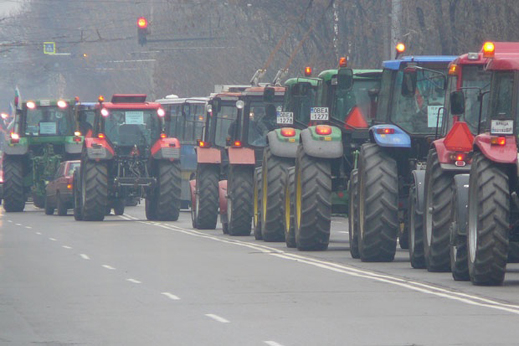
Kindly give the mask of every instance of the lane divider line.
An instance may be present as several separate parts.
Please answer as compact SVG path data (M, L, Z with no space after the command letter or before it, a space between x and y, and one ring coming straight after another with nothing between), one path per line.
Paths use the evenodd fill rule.
M102 267L103 267L110 270L115 270L117 269L109 265L102 265Z
M25 226L26 229L32 229L32 227L30 226Z
M128 279L126 280L128 281L136 284L140 284L143 282L130 278Z
M66 245L62 246L63 248L68 249L73 249L69 246Z
M206 314L204 315L218 322L223 323L230 323L230 321L224 318L214 314Z
M179 297L168 292L162 292L161 294L173 300L180 300L180 298Z
M49 240L53 241L57 241L57 239L50 237L49 236Z
M264 341L264 343L270 346L283 346L283 345L278 343L274 341Z
M40 235L41 235L43 234L39 232L35 232L35 234Z
M17 223L14 225L18 226L22 226L22 224Z
M85 254L80 254L80 258L81 257L86 260L90 260L89 256Z

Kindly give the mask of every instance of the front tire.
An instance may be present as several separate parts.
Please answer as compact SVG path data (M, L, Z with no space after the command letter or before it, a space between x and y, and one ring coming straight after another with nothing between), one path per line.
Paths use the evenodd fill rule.
M217 224L219 201L219 195L218 186L220 171L220 167L217 165L200 164L197 168L196 175L195 205L192 208L194 224L197 229L215 229Z
M314 158L304 153L304 147L300 144L297 150L297 154L295 170L295 232L296 242L298 250L307 251L314 251L326 250L329 244L331 221L331 167L330 160Z
M447 272L451 270L449 249L450 239L450 231L453 193L452 189L453 183L453 174L449 172L445 172L441 167L436 150L432 149L428 153L427 168L425 178L425 194L423 238L424 240L424 251L427 269L431 272Z
M58 216L66 216L67 214L67 207L61 198L60 194L58 192L56 196L57 212Z
M50 201L48 197L49 196L46 196L45 201L45 214L48 215L53 215L55 208L51 206Z
M509 243L508 235L510 215L509 184L508 177L499 166L486 158L480 153L475 153L471 168L469 186L468 219L468 263L470 278L474 285L499 285L503 283L506 270Z
M467 246L467 238L466 234L467 228L467 221L468 185L468 174L462 174L464 175L459 175L454 178L454 184L452 204L452 212L450 252L450 265L453 278L457 281L468 281L470 278L468 269Z
M391 262L395 257L397 236L399 230L398 215L398 173L396 161L388 155L376 144L369 143L362 146L359 158L359 223L360 227L359 238L359 249L361 260L367 262Z
M23 212L25 205L25 198L23 182L23 165L21 160L16 158L7 156L4 160L3 165L4 176L3 191L4 210L7 212Z
M230 171L228 182L227 191L228 196L227 201L227 211L228 223L227 227L228 233L232 236L243 236L250 235L251 231L251 226L253 214L253 178L254 166L247 166L231 165L229 169Z
M351 170L348 190L349 196L349 212L348 219L349 227L348 231L349 235L349 245L350 253L352 258L356 259L360 258L358 239L359 228L358 211L358 169Z
M295 186L295 167L289 167L285 172L285 213L284 217L285 239L286 246L289 248L296 248L295 232L294 225L295 223L294 218Z
M424 204L419 199L424 197L419 195L418 187L415 185L411 187L409 194L408 215L408 224L409 232L408 230L409 244L409 254L411 266L416 269L422 269L426 268L423 244L423 210L420 210L419 206Z
M156 208L156 216L158 221L177 221L179 216L180 210L181 186L181 179L180 162L176 161L172 162L168 161L158 161L158 169L157 186L155 190Z

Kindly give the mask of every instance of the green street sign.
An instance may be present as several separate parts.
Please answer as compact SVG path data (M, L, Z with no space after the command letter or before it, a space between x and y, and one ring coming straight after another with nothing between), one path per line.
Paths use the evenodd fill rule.
M56 54L55 43L56 42L44 42L43 44L43 48L44 54L48 54L52 55Z

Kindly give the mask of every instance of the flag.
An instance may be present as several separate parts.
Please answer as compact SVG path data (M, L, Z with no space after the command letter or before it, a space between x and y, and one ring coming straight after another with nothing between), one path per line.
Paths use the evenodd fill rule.
M16 109L21 110L21 99L20 92L18 86L16 86L15 91L14 106L15 104Z

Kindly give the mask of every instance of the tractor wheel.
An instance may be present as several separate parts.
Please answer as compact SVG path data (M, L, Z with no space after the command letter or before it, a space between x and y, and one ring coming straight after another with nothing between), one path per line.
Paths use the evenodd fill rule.
M45 208L45 198L44 196L40 196L34 193L32 193L32 198L34 206L38 208Z
M326 250L329 244L331 221L331 167L330 160L315 158L305 154L303 146L300 144L297 149L295 171L295 201L294 205L295 227L295 237L298 250Z
M294 220L294 210L295 192L294 188L295 184L295 167L289 167L285 172L285 178L284 182L285 188L285 213L284 217L285 239L286 246L289 248L295 248L297 244L295 239Z
M162 221L177 221L179 216L180 209L181 189L181 179L180 162L176 161L172 162L168 161L160 161L158 164L158 184L155 190L156 205L157 207L156 212L157 220Z
M369 143L362 145L359 159L359 230L359 251L362 262L388 262L393 260L396 252L396 244L399 227L398 216L398 174L396 161L388 155L376 144Z
M230 168L230 172L228 181L227 192L228 196L227 201L227 207L228 233L233 236L239 236L250 235L253 210L253 173L254 167L250 166L244 166L232 165Z
M3 186L3 192L4 210L7 212L23 212L25 205L25 198L23 182L23 166L21 160L7 156L3 162L4 181Z
M57 212L58 216L66 216L67 214L67 207L64 202L63 202L59 193L58 192L56 196Z
M81 200L82 200L81 195L81 189L79 177L79 170L75 170L73 174L73 192L74 210L73 208L74 213L74 217L76 221L82 221L83 219L81 211L82 211Z
M261 188L262 193L261 202L261 231L263 240L267 242L277 242L285 240L284 224L283 220L284 214L285 191L282 177L286 168L294 164L291 159L281 158L276 156L271 153L270 148L267 147L264 151L262 171Z
M433 272L446 272L450 271L450 256L449 251L450 235L451 215L453 191L453 174L450 172L446 172L441 168L436 150L432 149L428 153L427 167L424 186L425 192L423 239L425 259L428 271Z
M126 202L125 199L117 199L119 200L115 200L113 205L114 215L118 215L116 216L122 215L124 214L125 206Z
M480 153L475 153L471 168L469 186L467 245L468 249L468 263L470 278L473 284L480 285L501 285L504 279L508 255L509 239L510 201L508 176L494 163L487 159Z
M254 195L253 200L254 204L253 209L253 216L254 236L256 240L262 240L261 225L262 216L261 213L261 205L262 189L261 191L262 186L261 182L262 176L262 167L256 167L254 174L255 174L254 181Z
M157 200L151 196L147 196L145 199L145 212L147 220L151 221L155 221L158 220L157 213Z
M45 201L45 214L48 215L53 215L55 208L51 206L50 200L49 200L48 196L46 196Z
M507 262L510 263L519 263L519 242L511 241L510 240L509 245L508 259Z
M218 185L220 173L220 167L217 165L198 165L196 175L196 184L195 201L196 205L192 209L194 213L194 218L197 229L215 229L217 223L219 203L219 194Z
M426 268L423 244L423 211L419 209L418 205L424 205L418 200L424 196L419 196L416 186L412 186L409 193L408 215L408 221L409 255L411 266L416 269L422 269Z
M81 204L82 208L81 213L84 221L100 221L104 220L108 199L108 175L106 163L103 163L86 160L81 166L82 173L81 176Z
M348 221L349 227L348 231L349 235L349 243L350 253L352 258L356 259L360 258L358 239L359 228L358 211L358 169L353 169L350 174L350 179L348 184L349 202L349 210Z
M468 281L470 278L468 270L467 247L467 239L466 235L467 225L468 182L468 174L459 175L454 178L454 183L452 203L452 211L450 235L450 265L453 278L457 281Z

